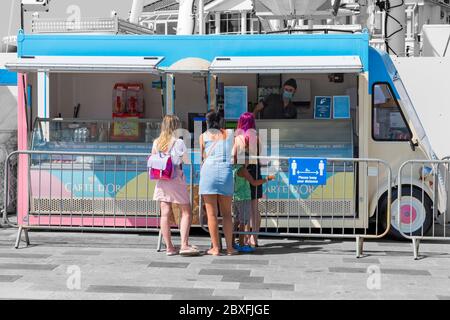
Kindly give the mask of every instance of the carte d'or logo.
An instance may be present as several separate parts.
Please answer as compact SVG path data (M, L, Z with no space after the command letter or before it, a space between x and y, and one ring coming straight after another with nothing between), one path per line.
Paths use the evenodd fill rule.
M99 182L95 184L95 178L91 176L86 179L86 183L73 183L69 182L64 184L64 186L67 192L78 192L93 193L93 192L113 194L119 192L121 188L121 186L117 184L111 183L104 184Z

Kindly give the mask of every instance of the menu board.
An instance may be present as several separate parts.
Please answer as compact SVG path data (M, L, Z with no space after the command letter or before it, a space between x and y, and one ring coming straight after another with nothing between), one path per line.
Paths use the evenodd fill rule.
M332 100L330 96L316 96L315 98L314 113L314 118L317 119L331 119L331 114Z
M224 113L225 119L230 120L234 120L238 119L243 113L247 112L248 104L248 94L246 86L225 86L224 91Z

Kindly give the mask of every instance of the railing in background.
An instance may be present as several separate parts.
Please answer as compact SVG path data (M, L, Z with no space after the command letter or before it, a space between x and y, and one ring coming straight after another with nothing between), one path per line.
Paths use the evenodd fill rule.
M382 38L372 38L369 42L370 46L381 51L386 51L386 43L384 39Z
M4 197L1 197L0 202L0 206L3 210L2 220L0 225L6 222L5 217L9 214L13 214L16 212L17 204L16 193L17 195L17 162L13 161L10 165L9 171L10 173L8 181L8 189L5 194L4 184L0 183L0 194L8 196L8 204L9 205L5 206L4 201ZM6 163L5 161L9 153L17 150L17 130L0 130L0 136L1 140L0 147L0 181L4 182L4 167Z
M398 230L405 238L412 240L413 245L414 259L419 259L419 246L421 240L444 241L450 241L450 232L448 223L449 219L448 213L450 187L450 157L446 157L441 160L412 160L404 162L399 168L398 179L398 186L397 202L394 206ZM418 179L414 179L417 175Z
M111 18L95 18L85 19L78 21L73 21L65 19L55 19L43 18L33 19L31 25L32 29L32 33L39 34L64 33L99 33L122 34L154 34L153 31L141 25L131 23L116 16Z

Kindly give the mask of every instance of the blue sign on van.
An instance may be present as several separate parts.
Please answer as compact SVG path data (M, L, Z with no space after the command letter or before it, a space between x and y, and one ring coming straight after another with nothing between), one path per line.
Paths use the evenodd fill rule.
M289 183L292 185L326 185L327 175L326 169L327 163L327 159L318 159L290 158L289 161Z
M314 118L317 119L331 119L332 99L330 96L316 96L315 98L314 113Z

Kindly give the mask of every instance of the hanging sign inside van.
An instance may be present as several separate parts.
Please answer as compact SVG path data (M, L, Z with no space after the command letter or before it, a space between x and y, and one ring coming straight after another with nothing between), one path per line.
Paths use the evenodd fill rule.
M332 98L328 96L316 96L315 98L314 113L314 118L317 119L330 119L331 117Z
M248 104L248 94L246 86L225 86L224 91L224 113L225 119L230 120L237 120L243 113L247 112Z

